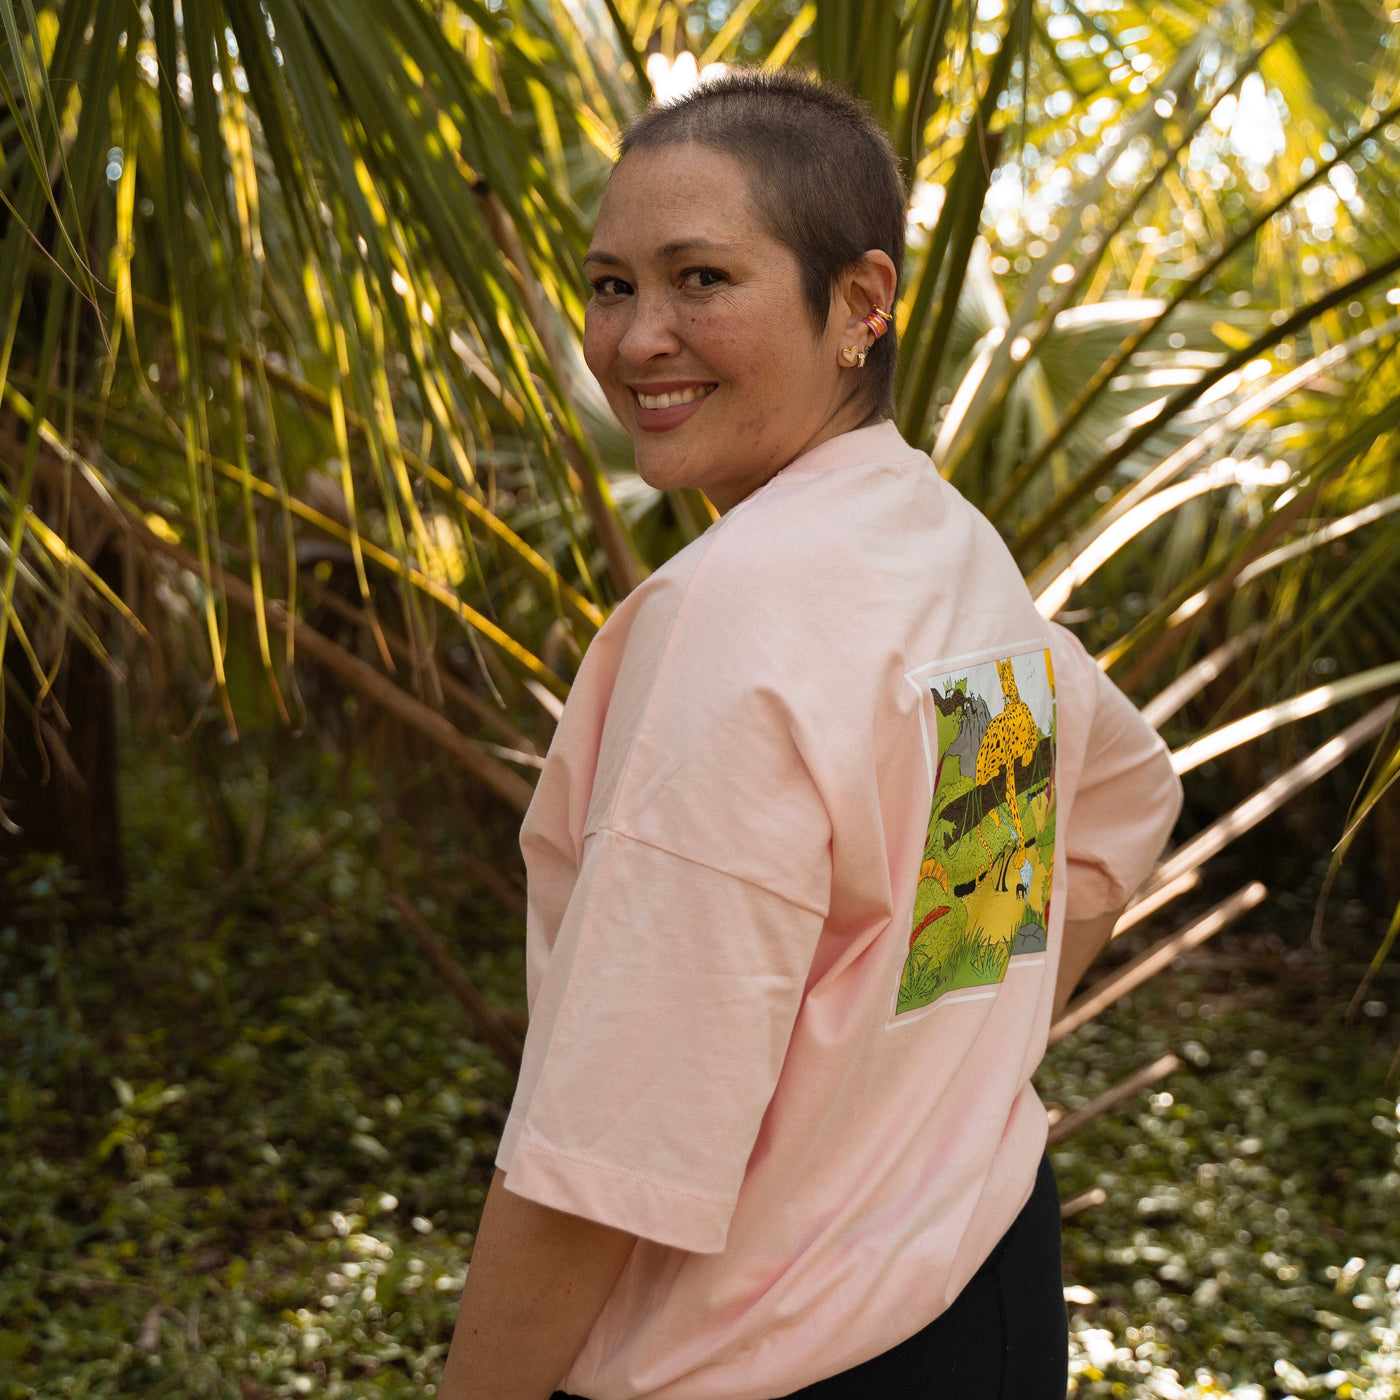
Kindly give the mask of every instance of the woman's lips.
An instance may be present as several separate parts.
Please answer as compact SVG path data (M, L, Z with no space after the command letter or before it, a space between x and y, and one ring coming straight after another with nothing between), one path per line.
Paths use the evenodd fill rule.
M693 416L716 386L712 383L659 383L642 386L628 386L633 400L635 421L641 430L651 432L664 432L676 428Z

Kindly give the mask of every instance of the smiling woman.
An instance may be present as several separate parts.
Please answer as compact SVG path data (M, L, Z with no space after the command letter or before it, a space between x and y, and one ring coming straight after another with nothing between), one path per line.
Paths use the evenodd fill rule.
M772 1400L778 1396L1060 1400L1067 1368L1055 1181L1043 1156L1047 1117L1030 1084L1052 1018L1159 850L1180 793L1163 746L1069 634L1042 621L997 534L888 423L905 194L888 142L857 102L796 75L736 72L643 115L624 137L587 258L586 360L635 445L637 470L653 487L701 487L724 517L630 595L596 637L573 688L521 835L530 878L528 941L531 1028L442 1388L444 1400Z
M828 290L819 327L804 304L801 269L794 254L769 231L753 207L746 168L729 155L692 143L626 153L609 184L585 266L595 292L586 312L584 354L619 420L633 435L638 473L654 488L701 487L723 513L804 452L875 417L838 351L869 332L860 321L873 307L891 304L898 274L888 252L866 250Z

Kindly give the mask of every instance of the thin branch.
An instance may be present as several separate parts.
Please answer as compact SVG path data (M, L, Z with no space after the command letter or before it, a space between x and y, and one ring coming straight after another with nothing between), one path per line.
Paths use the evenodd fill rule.
M445 698L459 704L484 725L494 729L505 739L528 754L535 755L538 749L535 741L513 724L499 709L449 673L438 671L437 680ZM345 620L368 629L371 621L368 614L328 588L316 584L306 590L316 603L324 606ZM381 627L382 634L391 654L399 659L411 662L415 660L413 648L407 640L388 628Z
M1158 866L1143 891L1144 896L1150 895L1181 875L1198 868L1235 840L1281 807L1297 793L1337 766L1353 751L1376 736L1386 725L1394 709L1393 703L1386 700L1218 819L1182 846Z
M1100 1095L1053 1122L1049 1130L1047 1146L1055 1146L1104 1113L1118 1106L1144 1089L1175 1072L1181 1065L1176 1054L1168 1053L1152 1063L1142 1067ZM1062 1218L1090 1204L1101 1204L1107 1197L1101 1188L1093 1188L1061 1206ZM1083 1199L1093 1195L1093 1200Z
M1096 984L1071 1004L1050 1030L1049 1044L1053 1045L1088 1022L1172 963L1175 958L1197 947L1239 917L1261 903L1267 894L1267 887L1257 881L1251 881L1184 929L1164 939Z
M519 1044L408 898L397 891L390 891L389 898L418 943L428 961L474 1022L482 1037L512 1072L518 1074L521 1062Z
M1089 1208L1104 1204L1108 1198L1104 1187L1094 1186L1061 1203L1061 1220L1063 1221Z
M395 684L388 677L288 612L279 600L265 600L267 622L279 632L291 632L295 645L342 677L357 690L427 737L522 816L534 793L531 785L487 751L484 745L462 733L447 718ZM122 524L149 552L167 556L192 572L201 574L199 558L183 547L160 538L142 522L121 509L113 500L98 493L83 478L75 478L73 485L93 506ZM211 563L210 584L238 608L252 612L258 604L250 584Z
M1182 895L1198 888L1201 878L1198 870L1191 870L1156 888L1149 894L1141 895L1134 900L1116 922L1111 937L1116 938Z

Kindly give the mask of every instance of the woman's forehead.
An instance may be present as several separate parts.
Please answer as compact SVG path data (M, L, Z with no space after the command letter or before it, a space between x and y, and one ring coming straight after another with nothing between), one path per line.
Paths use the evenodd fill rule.
M752 210L746 169L731 156L691 143L630 152L615 166L601 204L593 242L594 250L615 252L621 244L657 255L671 255L703 244L715 248L739 249L765 233Z

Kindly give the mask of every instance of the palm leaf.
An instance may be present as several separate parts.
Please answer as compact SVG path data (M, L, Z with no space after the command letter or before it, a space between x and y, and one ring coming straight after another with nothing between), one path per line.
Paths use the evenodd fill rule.
M22 614L54 602L77 638L101 646L91 566L66 548L64 509L35 496L40 446L127 519L160 518L196 559L213 680L233 639L220 598L233 578L273 688L291 680L302 549L321 542L353 560L352 610L375 638L385 672L410 658L405 684L430 696L439 636L481 643L479 685L556 696L567 688L567 647L582 648L614 600L710 519L697 500L663 499L623 474L628 452L582 369L580 249L608 167L612 133L650 93L645 55L677 56L690 33L672 0L613 0L593 11L554 0L423 5L416 0L223 0L197 8L72 0L38 15L29 0L0 0L9 53L0 71L8 128L0 275L7 292L0 389L35 432L6 444L1 621L44 674L52 666ZM1367 638L1400 629L1389 595L1395 387L1390 320L1379 299L1400 261L1361 206L1383 207L1396 162L1387 141L1396 59L1360 0L1235 15L1191 2L1158 12L978 7L936 0L877 7L815 0L796 10L739 0L694 40L700 62L734 57L757 28L772 45L767 61L813 63L866 97L888 125L917 200L934 184L947 190L928 236L914 228L900 322L899 422L1004 529L1050 605L1076 604L1103 659L1143 694L1222 649L1225 629L1263 628L1211 688L1215 716L1190 699L1180 725L1237 722L1239 709L1284 716L1324 650L1343 670L1330 695L1378 669ZM1271 189L1256 190L1224 116L1261 92L1280 94L1290 113ZM1331 268L1311 271L1287 249L1331 192L1338 199ZM311 502L307 483L336 480L343 514ZM1020 233L994 216L1015 187Z

